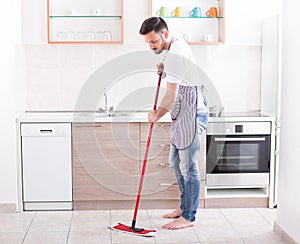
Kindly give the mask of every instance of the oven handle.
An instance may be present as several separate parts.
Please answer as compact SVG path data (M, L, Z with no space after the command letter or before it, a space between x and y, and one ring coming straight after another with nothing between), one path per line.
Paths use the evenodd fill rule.
M228 141L232 142L245 141L265 141L265 137L258 137L256 138L214 138L215 142L223 142Z

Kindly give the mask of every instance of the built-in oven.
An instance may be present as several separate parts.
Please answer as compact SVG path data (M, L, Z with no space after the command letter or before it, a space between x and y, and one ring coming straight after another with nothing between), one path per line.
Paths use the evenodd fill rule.
M259 122L241 122L237 123L231 122L213 122L208 124L207 131L206 173L206 186L265 186L269 185L270 171L270 158L271 136L271 123L269 122L257 121Z

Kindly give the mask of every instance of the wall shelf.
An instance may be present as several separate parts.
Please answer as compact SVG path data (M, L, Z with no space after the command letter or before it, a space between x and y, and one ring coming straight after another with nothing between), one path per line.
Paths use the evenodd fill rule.
M105 16L101 15L103 16L95 15L59 15L55 16L50 16L48 17L52 19L59 18L91 18L108 19L120 19L123 17L121 16Z
M161 16L167 23L171 34L177 37L183 37L189 44L202 45L219 45L225 43L225 21L224 10L225 0L209 0L211 1L203 0L188 0L184 1L174 0L150 0L149 2L150 16L159 16L159 11L161 7L165 7L167 10L167 14ZM212 7L216 7L218 12L217 17L210 17L205 14ZM201 15L195 17L190 15L191 10L195 7L200 7L201 11ZM172 16L172 11L177 7L181 7L183 11L183 16ZM206 37L207 35L212 36L212 40Z
M101 0L47 0L48 4L47 6L48 26L48 43L51 44L121 44L124 42L124 25L123 21L124 9L124 0L113 0L109 1Z
M221 16L215 17L201 16L197 17L189 16L165 16L162 18L166 18L181 19L186 19L184 18L191 19L214 19L218 20L219 19L223 19L223 17Z

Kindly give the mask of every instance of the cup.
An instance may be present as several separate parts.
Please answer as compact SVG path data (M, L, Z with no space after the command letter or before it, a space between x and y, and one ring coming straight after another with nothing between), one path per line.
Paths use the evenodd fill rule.
M94 15L103 15L103 11L99 8L94 10Z
M67 15L75 15L76 11L76 9L72 8L73 9L68 9L67 13L69 14Z
M91 31L89 31L88 34L88 41L95 41L95 32Z
M212 34L206 34L204 37L204 41L208 42L212 42L215 41L215 36Z
M66 37L67 41L69 41L73 42L75 39L75 37L74 32L67 32L67 39Z
M96 41L103 41L104 39L104 32L102 31L98 31L100 32L96 32Z
M167 7L161 7L156 13L157 16L163 17L168 16L168 11Z
M201 8L199 7L194 7L194 9L189 12L189 15L193 17L201 17L202 15Z
M75 40L78 41L84 41L85 39L85 33L83 32L76 32L75 36Z
M212 7L206 12L206 16L211 17L218 17L218 11L216 7Z
M192 34L184 34L182 35L184 40L188 42L191 41L192 37Z
M60 41L65 41L66 37L65 39L65 32L58 32L57 37L57 41L62 42Z
M181 7L177 7L171 12L171 16L173 16L178 17L183 16L183 8Z
M112 40L112 36L110 31L104 31L104 41L111 41Z

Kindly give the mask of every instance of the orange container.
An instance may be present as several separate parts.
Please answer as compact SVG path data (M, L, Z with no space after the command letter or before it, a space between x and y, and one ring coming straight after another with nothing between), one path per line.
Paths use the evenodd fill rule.
M206 12L206 16L211 17L218 17L218 12L217 7L212 7Z

